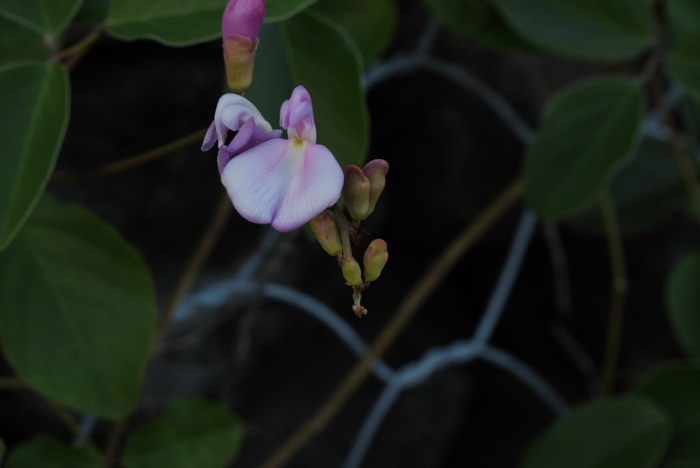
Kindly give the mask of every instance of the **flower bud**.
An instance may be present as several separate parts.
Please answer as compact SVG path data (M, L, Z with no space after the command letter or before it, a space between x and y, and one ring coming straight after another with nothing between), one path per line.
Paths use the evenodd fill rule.
M360 286L363 282L361 276L361 270L359 265L357 261L351 256L343 258L343 262L341 267L343 275L348 285L353 286Z
M367 163L362 170L368 180L370 185L367 217L374 211L376 203L380 196L385 186L385 179L389 169L387 161L380 159L376 159Z
M228 84L233 92L240 94L248 88L252 81L253 67L258 40L258 33L265 15L266 9L264 0L230 0L223 14L222 21L223 52Z
M324 250L330 255L336 257L342 253L342 245L338 229L334 219L325 212L322 212L310 221L310 226L316 238Z
M381 239L374 239L369 245L365 252L363 261L364 269L365 281L369 282L374 281L379 278L382 271L388 260L388 256L387 245L385 241Z
M360 168L354 165L348 165L344 171L344 184L342 193L345 199L346 206L350 215L353 220L365 220L369 213L370 181L365 176Z

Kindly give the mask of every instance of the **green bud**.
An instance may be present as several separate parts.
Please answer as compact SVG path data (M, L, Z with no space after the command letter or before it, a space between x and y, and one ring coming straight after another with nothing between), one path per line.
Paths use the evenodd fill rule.
M344 171L344 184L342 192L345 199L346 206L350 215L353 220L365 220L369 213L370 182L365 176L360 168L354 165L348 165Z
M369 216L374 210L377 202L385 186L385 181L389 168L387 161L380 159L376 159L367 163L362 170L368 180L370 185L369 196L369 202L367 216Z
M235 35L227 38L223 41L224 59L228 86L235 94L241 94L251 85L257 45L258 39L254 41L247 37L239 35Z
M336 257L342 254L342 245L338 228L334 219L325 212L322 212L310 221L310 226L316 238L324 250L330 255Z
M362 276L360 267L357 261L351 256L350 256L343 259L343 262L341 267L343 275L347 283L351 286L360 286L363 282L361 276Z
M380 277L382 271L388 260L388 256L387 245L385 241L381 239L374 239L369 245L365 252L363 261L364 269L365 281L369 282L374 281Z

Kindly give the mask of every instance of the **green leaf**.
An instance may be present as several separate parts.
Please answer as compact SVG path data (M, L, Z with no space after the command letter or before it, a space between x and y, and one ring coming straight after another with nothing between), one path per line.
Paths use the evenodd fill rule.
M328 147L342 166L349 164L361 164L365 157L368 143L368 122L363 91L361 85L361 58L347 34L325 18L314 12L304 12L279 25L287 44L287 57L293 81L306 87L312 98L319 143Z
M665 5L667 16L668 27L675 41L679 41L697 32L700 27L700 3L696 0L666 0Z
M74 21L77 23L96 25L103 23L107 19L109 11L111 7L111 0L84 0L81 8L76 15Z
M669 67L672 77L676 79L690 95L694 99L700 102L700 57L698 53L700 50L700 30L696 29L695 33L689 35L685 37L676 44L671 51L668 61Z
M55 35L61 31L70 21L77 12L83 0L0 0L0 16L10 19L27 27L33 29L41 34L48 34Z
M433 13L450 27L459 33L476 40L487 47L524 52L530 52L536 49L515 32L504 19L500 12L494 5L493 0L423 0Z
M100 468L102 464L101 456L92 449L85 447L79 449L68 446L49 435L41 434L24 443L13 450L9 455L5 464L5 468L37 468L41 467L62 468Z
M528 451L521 468L560 468L564 467L589 468L650 468L656 466L663 456L669 444L672 433L671 421L667 413L651 401L638 396L619 398L603 398L584 405L569 412L534 442Z
M675 267L669 279L666 290L666 298L670 320L676 335L689 354L694 357L700 357L700 286L700 251L685 255Z
M351 36L361 53L365 64L369 64L378 58L390 44L395 31L396 21L396 7L393 0L319 0L312 10L318 12L338 24Z
M525 173L528 203L544 218L557 218L573 214L587 205L614 174L629 158L634 152L643 111L643 94L638 84L629 79L608 77L582 81L570 86L551 98L544 111L543 122L526 154Z
M6 357L20 378L38 391L57 401L83 412L109 418L123 417L133 409L138 397L142 372L153 335L155 322L154 290L148 269L136 252L112 229L91 213L76 205L59 202L45 196L11 246L0 255L0 338Z
M61 65L42 66L38 65L26 65L7 68L0 71L0 133L2 140L0 147L0 160L3 166L0 172L0 250L5 249L28 216L42 193L55 163L68 122L69 94L67 73Z
M691 468L700 466L700 414L700 368L694 364L669 364L657 369L636 386L635 392L650 398L666 410L673 417L675 432L668 452L663 464L664 468Z
M12 21L0 17L0 70L13 66L17 66L29 62L47 62L50 56L50 50L45 44L42 36L32 30L22 26Z
M648 138L643 140L635 158L615 176L610 185L610 193L614 201L621 230L626 234L640 233L655 227L674 206L679 206L686 197L686 190L680 176L671 145L665 141ZM598 205L593 205L573 218L566 220L567 225L586 232L604 233L604 225Z
M221 34L221 17L228 0L200 0L196 1L186 0L114 0L108 19L108 31L113 35L125 40L152 39L167 45L176 46L186 46L218 38ZM268 0L266 21L278 21L292 16L315 2L317 0Z
M243 425L239 420L217 404L194 398L184 398L173 401L161 416L134 429L127 440L122 463L128 468L148 468L157 467L180 468L215 468L228 466L236 455L243 439Z
M651 4L646 0L493 0L505 18L518 33L540 48L555 53L570 57L589 60L612 61L632 59L649 46L653 35L653 26Z

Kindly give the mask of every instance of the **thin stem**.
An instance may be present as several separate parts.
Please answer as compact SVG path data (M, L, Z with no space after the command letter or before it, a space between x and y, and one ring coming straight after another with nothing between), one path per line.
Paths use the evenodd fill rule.
M79 41L63 51L59 52L58 58L62 60L68 61L85 53L89 47L90 47L98 40L105 28L104 24L96 26L88 35L87 35Z
M103 460L103 468L111 468L116 460L119 447L122 435L126 427L127 422L126 418L121 420L116 421L113 426L108 439Z
M64 181L89 178L113 174L151 162L167 154L187 146L197 141L202 139L207 129L203 129L167 144L141 154L101 167L93 169L70 171L55 171L53 175L54 180Z
M0 390L12 390L30 388L24 382L17 378L13 377L0 377Z
M611 277L611 292L608 325L602 372L602 388L603 394L610 394L614 392L616 371L618 364L623 327L624 307L627 290L627 278L624 254L619 224L614 202L608 191L604 190L600 196L600 205L602 212L610 259Z
M662 89L657 78L651 82L652 91L652 95L664 126L668 135L672 150L682 178L694 209L696 216L700 217L700 185L693 160L679 132L672 113L665 102Z
M467 226L459 234L446 248L437 260L425 273L404 299L393 316L362 359L354 366L318 411L295 431L261 466L265 468L278 468L284 465L313 437L325 427L369 374L374 361L380 357L396 339L415 314L464 255L504 213L511 205L521 198L524 188L523 178L518 177L488 206Z
M332 209L335 216L335 221L338 227L340 234L341 238L341 242L343 250L343 257L346 258L352 257L352 247L349 236L350 224L345 216L341 207L337 203L333 205Z

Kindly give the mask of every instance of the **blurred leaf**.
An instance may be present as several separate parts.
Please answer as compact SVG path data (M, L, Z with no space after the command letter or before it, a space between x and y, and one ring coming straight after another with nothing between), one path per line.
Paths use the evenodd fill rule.
M667 304L671 323L676 335L689 354L694 357L700 357L700 251L687 255L677 264L669 279L666 291Z
M96 25L104 22L107 18L112 2L111 0L83 0L83 5L76 15L75 22Z
M579 407L566 414L531 445L521 466L525 468L561 468L565 467L588 468L650 468L656 466L665 453L672 435L672 426L668 414L651 401L641 397L636 396L620 398L602 398Z
M287 43L287 58L294 83L304 85L312 97L315 119L318 131L318 142L328 147L343 167L348 164L361 165L365 157L368 143L368 121L361 81L361 59L352 42L342 30L316 12L304 12L280 25L283 35Z
M696 101L700 101L700 30L696 29L694 33L685 37L676 44L671 51L668 61L669 67L671 74Z
M461 34L474 39L486 46L498 49L528 52L536 50L531 44L515 33L509 25L503 18L500 12L494 5L493 0L424 0L433 13L450 27Z
M225 409L214 403L194 398L182 398L172 402L161 416L134 429L127 440L123 457L123 464L128 468L148 468L157 467L180 468L222 468L229 465L238 452L244 433L242 423Z
M643 96L639 85L628 79L607 77L581 81L561 91L551 98L544 110L543 121L526 156L525 176L527 185L527 201L543 218L558 218L572 214L586 205L629 158L633 154L643 110Z
M45 195L12 245L0 257L0 338L6 357L20 378L38 391L57 401L83 412L109 418L123 417L132 410L138 398L141 376L153 334L155 319L154 290L148 269L136 252L112 229L91 213L76 205L61 203Z
M26 62L46 62L51 55L49 49L45 44L42 36L32 30L22 26L12 21L0 17L0 70L6 67L22 64L26 64Z
M360 51L365 64L369 64L381 56L391 42L395 31L396 15L396 7L393 0L319 0L313 9L336 23L349 33Z
M0 16L10 19L17 22L42 34L45 33L55 35L61 31L70 21L77 12L83 0L0 0Z
M0 440L0 464L2 464L4 457L6 449L6 447L4 442L1 438Z
M28 65L6 68L0 71L0 133L2 140L0 147L0 160L3 166L0 172L0 250L5 249L28 216L41 194L53 168L67 126L69 101L68 79L65 69L60 65L55 64L50 66Z
M245 93L246 98L253 102L267 120L277 127L281 104L290 97L293 87L288 66L285 47L285 42L280 31L280 23L269 23L262 26L259 36L260 44L256 53L253 81L251 86Z
M505 18L517 32L543 50L575 58L591 60L612 61L632 59L650 45L653 32L652 12L649 0L493 0Z
M670 144L660 140L648 138L643 140L637 154L630 163L621 169L610 184L610 192L615 203L619 223L622 230L626 234L642 232L655 227L670 210L675 205L685 198L686 192L678 170ZM574 218L566 220L567 224L583 231L604 233L604 226L598 205L592 205Z
M636 392L652 399L669 413L673 417L675 430L669 450L663 464L664 468L690 468L700 466L700 408L700 368L695 365L685 364L670 364L657 369L635 387Z
M675 40L679 41L697 32L700 27L700 2L697 0L666 0L665 5L667 16L668 27Z
M199 0L195 2L188 0L113 0L108 20L108 31L113 35L125 40L152 39L171 46L185 46L219 38L221 34L221 17L228 0ZM317 1L315 0L268 0L266 21L276 21L290 17Z
M40 434L11 451L4 466L6 468L42 468L46 467L55 468L100 468L102 464L101 456L91 449L84 447L79 449L68 446L49 435Z

